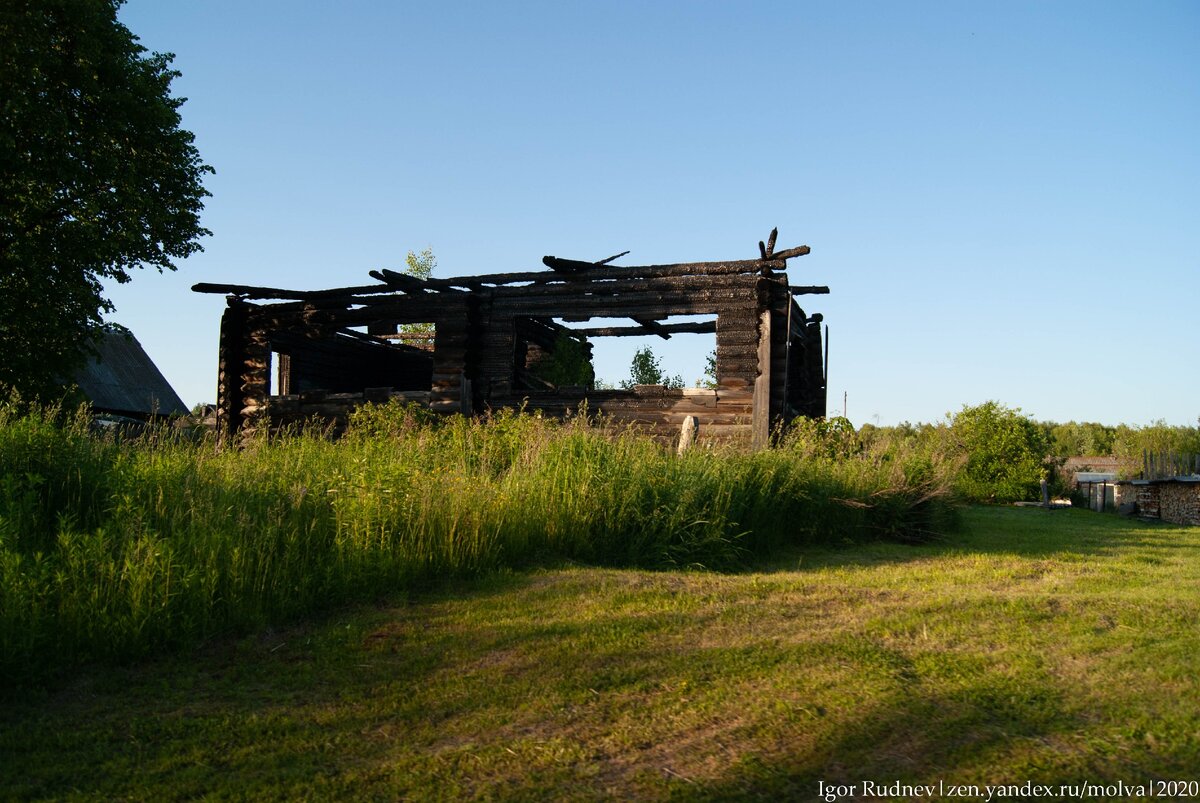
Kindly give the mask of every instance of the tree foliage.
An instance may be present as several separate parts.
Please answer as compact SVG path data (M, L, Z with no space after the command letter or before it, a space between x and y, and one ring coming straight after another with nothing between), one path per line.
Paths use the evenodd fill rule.
M406 266L403 272L408 275L421 280L431 279L433 271L437 265L436 257L429 246L419 252L408 251L406 257ZM430 322L421 322L400 325L398 331L403 334L409 335L411 340L416 341L422 338L427 339L432 344L435 333L435 325Z
M535 376L556 387L573 386L593 387L595 379L594 369L589 357L588 350L584 342L565 333L560 332L551 351L531 367L531 371Z
M207 194L201 179L213 169L202 162L191 133L180 128L179 107L185 99L171 96L171 81L180 74L170 68L172 54L148 53L116 16L122 0L5 0L0 10L0 235L0 388L33 395L53 393L103 327L102 315L114 308L103 295L103 281L126 283L132 270L150 264L160 271L175 268L174 261L200 250L199 238L208 234L198 219Z
M715 390L719 387L716 364L716 352L714 348L705 358L705 367L703 375L697 379L695 385L695 387Z
M668 388L676 389L684 387L682 377L678 375L672 376L667 375L661 366L661 358L656 358L651 348L647 346L638 349L632 360L630 378L619 382L621 389L631 389L636 385L663 385Z
M957 446L966 456L967 461L959 480L959 490L965 497L980 501L1004 502L1035 500L1039 497L1041 480L1046 476L1049 446L1044 429L1022 414L1019 408L1007 408L992 400L977 406L966 406L951 419L950 433Z
M1093 456L1104 456L1112 454L1117 429L1100 423L1071 421L1064 424L1048 423L1044 425L1049 439L1052 454L1058 458Z
M437 260L430 246L419 252L408 251L406 257L406 268L404 272L409 275L422 280L427 280L431 278L433 272L437 265Z

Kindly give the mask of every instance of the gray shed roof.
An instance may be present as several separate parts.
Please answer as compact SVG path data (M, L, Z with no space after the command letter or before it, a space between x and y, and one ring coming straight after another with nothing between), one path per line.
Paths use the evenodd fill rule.
M154 414L161 415L186 414L188 409L134 337L114 332L104 334L96 346L99 357L90 359L74 376L75 381L97 411L144 417Z

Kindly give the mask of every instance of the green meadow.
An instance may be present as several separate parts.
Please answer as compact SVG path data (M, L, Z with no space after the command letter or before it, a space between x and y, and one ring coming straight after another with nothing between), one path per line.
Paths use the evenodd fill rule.
M914 442L841 449L838 437L790 436L769 452L697 451L680 458L643 436L608 431L585 418L561 424L516 414L432 423L413 410L366 410L338 442L310 432L249 441L238 451L163 430L128 439L94 435L85 418L8 411L0 429L0 668L0 798L21 800L342 799L390 800L809 799L834 785L940 784L995 785L1193 781L1200 762L1200 531L1075 510L956 505L950 489L963 462Z
M0 407L0 680L35 685L91 661L117 663L284 623L344 604L401 596L451 579L569 559L597 565L728 570L793 545L885 537L919 542L953 526L954 513L935 461L919 450L893 449L853 461L806 455L806 442L757 454L697 450L681 459L651 439L629 431L613 432L585 417L563 424L507 411L485 419L434 419L422 410L392 405L361 410L346 436L334 441L315 431L260 438L230 449L165 428L127 439L95 435L84 412L64 421L56 409L24 413Z
M996 784L1193 780L1200 761L1200 682L1195 671L1200 642L1200 530L1149 525L1081 511L972 507L953 542L917 546L876 542L847 546L798 548L752 569L731 572L599 568L572 564L516 572L504 570L401 599L343 608L298 624L212 641L195 650L118 667L84 667L65 683L7 699L0 720L4 797L19 799L630 799L814 799L819 784L877 782Z

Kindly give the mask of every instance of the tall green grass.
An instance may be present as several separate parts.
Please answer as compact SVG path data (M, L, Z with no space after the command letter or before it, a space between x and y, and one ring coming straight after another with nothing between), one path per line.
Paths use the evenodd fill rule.
M952 516L940 472L927 454L909 453L831 454L825 438L802 433L784 440L780 448L752 455L696 450L680 458L638 434L609 432L581 418L563 424L507 411L485 419L431 419L420 411L391 405L359 410L344 438L332 442L317 431L258 438L235 450L157 430L130 441L95 435L83 413L64 421L56 410L25 412L0 407L0 678L35 682L86 660L118 661L272 623L343 603L404 593L447 577L563 559L618 566L735 568L747 559L787 545L880 537L919 541L945 529Z

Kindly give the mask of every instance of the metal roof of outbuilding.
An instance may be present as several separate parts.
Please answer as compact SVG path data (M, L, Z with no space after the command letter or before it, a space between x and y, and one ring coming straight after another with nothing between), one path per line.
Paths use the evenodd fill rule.
M73 378L97 411L137 416L186 414L188 409L133 335L107 331L95 346L99 356L90 358Z

